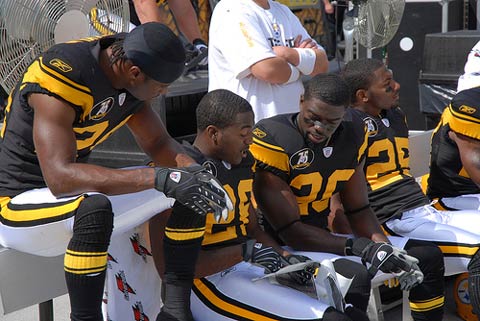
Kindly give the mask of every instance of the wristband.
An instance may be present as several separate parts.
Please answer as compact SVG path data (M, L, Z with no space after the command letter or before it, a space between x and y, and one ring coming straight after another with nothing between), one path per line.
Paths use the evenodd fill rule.
M353 243L353 239L351 238L349 238L348 240L347 238L344 249L344 253L346 256L350 256L353 255L352 250Z
M297 66L296 66L299 71L303 74L305 75L309 75L313 72L315 64L316 59L316 55L314 50L310 48L293 48L298 52L299 58L299 62Z
M242 245L242 256L244 261L246 262L250 261L251 258L253 254L253 250L255 245L257 244L256 239L249 239L244 243Z
M300 76L300 71L294 66L292 64L288 63L289 66L291 70L291 73L289 79L283 84L288 84L294 82L298 80Z

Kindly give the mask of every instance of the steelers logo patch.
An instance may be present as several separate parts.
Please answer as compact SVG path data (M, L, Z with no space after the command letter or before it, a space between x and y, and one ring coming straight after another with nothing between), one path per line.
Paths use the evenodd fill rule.
M106 116L108 113L112 108L114 103L114 99L111 97L109 97L95 105L92 109L89 116L90 120L99 120Z
M378 126L376 122L373 118L369 117L366 117L364 120L365 124L367 128L368 135L369 137L373 137L377 135L378 131Z
M214 163L213 162L208 160L203 163L202 166L206 168L207 171L211 173L214 177L217 177L217 169Z
M314 159L314 154L313 150L309 148L305 148L305 149L300 150L293 154L290 158L290 165L292 169L301 170L306 168L310 166L312 163Z

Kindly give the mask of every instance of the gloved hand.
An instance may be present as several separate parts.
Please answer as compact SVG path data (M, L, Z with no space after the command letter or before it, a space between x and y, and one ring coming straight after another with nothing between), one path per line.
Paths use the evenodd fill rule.
M306 267L302 270L290 273L289 274L296 282L302 285L309 284L313 279L317 272L316 267L312 265ZM302 255L292 254L285 256L285 258L290 265L311 261L312 261L310 258Z
M368 271L372 277L380 270L386 273L399 273L403 271L410 272L414 263L418 263L417 259L408 255L405 251L395 247L387 243L378 243L374 242L369 239L361 237L362 238L356 238L348 239L346 243L345 252L346 255L353 255L361 257L363 263L367 262L371 264L371 266Z
M179 168L165 168L155 167L155 188L164 193L167 197L171 197L200 215L205 215L212 212L217 222L222 218L226 220L228 216L228 211L233 209L232 203L228 195L216 178L203 167L199 165Z
M263 266L265 274L268 274L276 272L285 266L289 265L288 261L279 253L269 246L265 246L261 243L257 243L255 239L248 239L243 245L243 257L244 261L249 262L253 264Z
M420 269L416 263L413 263L410 272L406 272L404 271L400 273L397 277L399 281L401 289L404 291L409 291L413 288L419 284L423 282L424 275L423 274Z
M198 56L204 58L198 62L198 65L204 66L208 64L208 47L206 43L201 39L197 38L192 42L195 48L198 52Z

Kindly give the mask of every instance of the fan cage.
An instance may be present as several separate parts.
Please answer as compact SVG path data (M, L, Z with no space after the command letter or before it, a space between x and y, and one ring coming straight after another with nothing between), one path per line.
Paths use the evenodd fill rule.
M355 24L354 33L355 39L363 46L369 49L373 49L385 46L389 43L396 33L401 22L405 5L405 0L369 0L360 4L358 10L358 16L354 19Z
M88 26L88 36L98 36L130 31L129 17L130 19L128 0L4 0L0 0L0 85L9 93L18 82L29 65L39 54L55 44L55 33L58 22L65 13L75 11L85 15ZM74 28L76 26L69 26L67 21L67 34L69 27Z

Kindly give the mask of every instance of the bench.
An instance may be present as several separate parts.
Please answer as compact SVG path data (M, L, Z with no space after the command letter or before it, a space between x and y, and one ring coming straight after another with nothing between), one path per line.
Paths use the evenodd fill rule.
M63 256L53 257L49 258L36 256L24 253L11 249L0 247L0 286L1 316L39 303L39 321L53 321L53 303L52 299L67 293L63 268Z

